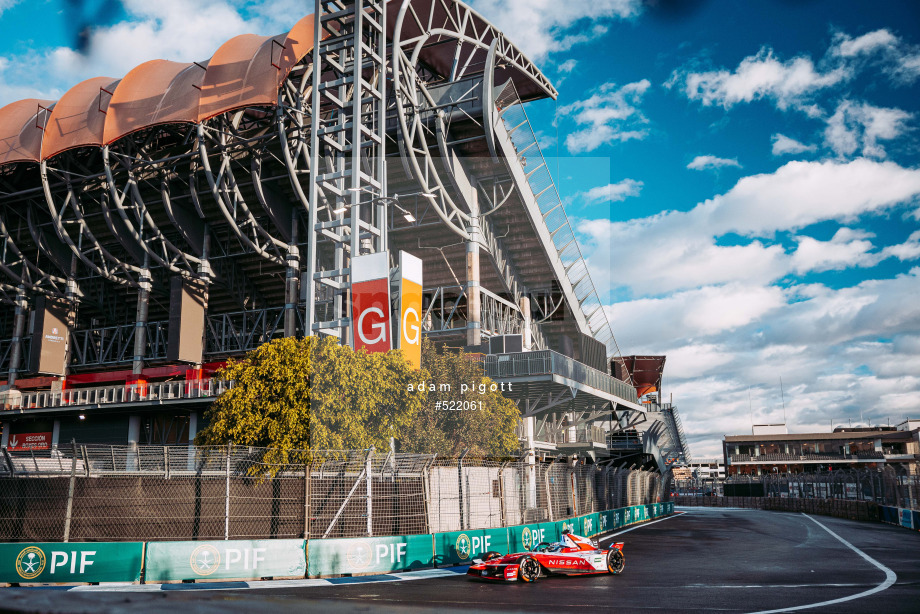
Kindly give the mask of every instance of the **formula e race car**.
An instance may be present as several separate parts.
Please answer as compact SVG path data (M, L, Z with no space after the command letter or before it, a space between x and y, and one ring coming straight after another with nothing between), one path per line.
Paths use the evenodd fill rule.
M560 574L571 575L580 575L606 573L615 574L621 573L625 566L625 557L623 553L623 543L614 543L607 549L600 549L594 540L565 532L558 543L541 542L530 551L503 555L498 552L486 552L481 559L474 560L467 573L471 579L494 581L513 581L534 582L542 575Z

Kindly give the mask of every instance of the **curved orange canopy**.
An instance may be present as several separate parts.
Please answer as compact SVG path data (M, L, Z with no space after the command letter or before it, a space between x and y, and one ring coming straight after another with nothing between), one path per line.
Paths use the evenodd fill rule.
M133 69L122 79L110 101L105 120L103 143L109 144L133 132L154 125L168 123L195 123L198 117L199 87L205 76L206 64L190 64L161 60L153 60L140 65Z
M300 20L289 33L271 37L264 37L248 34L237 36L220 47L211 58L202 84L198 116L199 122L232 110L248 106L261 105L271 106L277 103L278 90L292 68L313 48L314 32L314 18L310 15Z
M41 160L45 160L67 150L80 147L102 145L107 108L120 80L107 77L96 77L82 82L73 87L65 93L55 106L47 123L41 149Z
M40 120L45 118L38 118L39 107L47 109L53 105L52 101L33 99L27 99L14 102L0 108L0 165L18 162L40 162L42 139L42 128ZM47 114L48 110L42 113Z

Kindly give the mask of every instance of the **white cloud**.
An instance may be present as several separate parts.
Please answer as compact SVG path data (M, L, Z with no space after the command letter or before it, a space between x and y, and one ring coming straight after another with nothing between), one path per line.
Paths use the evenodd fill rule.
M142 0L125 0L122 5L128 17L125 21L92 29L85 55L67 47L36 49L25 55L7 59L7 65L0 64L0 104L31 96L56 97L80 81L97 76L121 77L137 65L152 59L166 59L184 62L207 60L224 42L237 35L247 33L265 35L283 33L310 10L301 0L281 0L259 4L238 0L161 0L157 2ZM250 18L243 17L244 8Z
M679 293L660 300L641 299L617 304L607 309L623 352L668 355L663 393L674 395L695 456L717 454L721 435L744 433L754 423L781 422L783 418L780 376L785 390L786 419L792 432L827 431L832 419L838 424L858 420L861 412L874 423L885 423L888 415L894 424L903 413L920 411L920 378L917 373L920 344L920 304L912 298L920 292L920 268L888 280L873 280L837 290L820 285L796 286L783 290L738 284Z
M576 226L594 284L602 291L614 287L628 287L636 295L657 295L715 284L740 283L768 283L785 275L788 270L788 259L782 247L777 245L768 246L756 240L746 245L721 246L716 244L714 237L685 213L670 212L649 218L627 222L613 222L609 220L582 220ZM650 250L649 237L654 237L654 247Z
M920 230L912 233L904 243L888 246L882 250L880 260L892 257L902 261L908 261L920 258Z
M879 162L861 158L846 162L825 161L821 162L790 161L773 173L744 177L728 192L705 202L690 214L709 226L715 237L731 231L750 236L766 236L778 230L797 229L822 220L848 221L866 213L880 212L899 204L909 202L920 194L920 171L902 167L892 162Z
M695 170L717 169L725 167L734 167L741 168L741 165L736 158L729 159L716 157L711 155L702 155L694 158L687 166L688 169Z
M871 59L896 83L911 83L920 76L920 47L909 44L886 29L880 29L855 38L851 37L844 33L838 33L835 37L835 42L829 51L829 55L843 58L849 61L860 61L864 64Z
M899 64L895 69L895 73L900 79L909 83L920 77L920 53L902 56L900 59Z
M813 152L818 148L814 145L806 145L796 140L778 133L772 136L772 155L777 156L794 154L806 152Z
M577 195L588 204L592 204L602 202L613 202L625 200L628 197L638 196L643 186L643 182L631 179L625 179L620 182L596 187Z
M881 158L886 157L886 153L879 141L895 139L907 130L907 122L914 116L900 109L875 107L866 103L855 103L844 99L838 106L835 112L828 120L824 135L826 144L839 156L851 155L859 149L862 155Z
M567 50L577 44L593 40L607 31L603 26L585 27L583 22L610 19L631 19L642 11L642 0L596 0L579 4L575 9L571 4L554 0L475 0L470 4L487 19L499 27L513 44L517 45L531 60L540 61L550 53Z
M559 107L558 116L570 116L577 125L584 127L569 134L566 139L566 146L570 153L590 152L605 144L645 138L647 131L644 125L648 122L637 106L650 86L650 82L645 79L638 82L631 83L618 87L613 83L606 83L587 99Z
M572 72L575 68L577 64L577 61L573 59L568 59L557 66L557 71L561 74L568 74Z
M877 258L870 253L874 246L872 242L868 240L872 235L844 227L839 229L830 241L821 241L805 236L795 238L798 244L792 258L792 263L796 272L800 274L830 270L841 270L859 265L868 266L877 262Z
M757 55L746 57L733 72L725 69L703 72L676 71L668 82L670 86L679 85L686 96L691 100L698 100L705 106L719 105L727 109L739 103L763 99L772 100L780 110L792 107L803 108L815 92L834 86L850 78L853 73L844 67L837 67L824 72L818 71L810 58L801 56L783 62L776 57L771 49L763 47Z
M20 3L21 0L0 0L0 16L7 10Z
M739 283L767 285L801 270L836 268L850 261L855 266L871 266L884 258L897 257L909 259L914 250L920 250L915 239L877 252L873 246L862 244L869 237L847 230L825 244L800 236L799 255L787 254L782 246L769 241L776 232L797 230L821 221L851 222L864 215L881 213L910 204L920 196L920 170L907 169L893 163L859 159L849 162L789 162L773 173L743 177L727 192L699 204L690 211L667 211L648 217L620 223L605 219L575 221L592 278L604 297L609 289L627 289L630 296L655 296L707 286ZM750 240L721 245L719 239L729 233L737 233ZM649 249L649 237L654 237L654 249Z
M880 29L855 38L852 38L844 33L839 33L836 38L835 44L830 51L833 55L844 57L851 57L874 52L880 49L890 49L896 45L900 40L886 29Z

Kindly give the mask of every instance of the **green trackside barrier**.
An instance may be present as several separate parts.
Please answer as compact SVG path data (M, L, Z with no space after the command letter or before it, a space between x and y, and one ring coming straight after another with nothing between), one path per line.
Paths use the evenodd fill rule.
M600 513L593 513L578 517L576 524L576 530L574 531L576 534L588 537L593 537L600 533Z
M211 579L257 579L265 577L306 577L305 541L301 539L277 539L272 540L188 541L166 542L151 542L147 544L145 563L145 581L150 582Z
M12 543L0 544L0 583L81 583L112 582L139 582L144 553L144 544L140 542L95 542L91 543Z
M617 527L615 523L616 519L615 510L606 510L598 513L599 520L598 533L605 533L613 530Z
M488 551L497 551L504 554L510 551L509 530L505 528L499 529L487 529L440 533L434 534L434 559L435 565L451 564L456 565L467 564Z
M560 534L557 522L546 522L527 525L521 525L509 527L509 552L516 552L528 551L541 542L553 542L558 541Z
M137 542L119 543L34 543L0 544L0 583L61 583L138 582L143 564L146 582L210 579L257 579L265 577L297 577L312 576L390 572L446 564L466 564L486 551L513 552L528 551L541 542L557 542L563 530L592 537L634 524L674 513L674 504L670 502L622 508L589 514L562 521L537 523L510 527L407 536L312 540L307 548L303 540L252 540L181 542L152 542L145 544Z
M431 567L434 556L431 533L422 535L357 538L311 540L309 544L309 573L311 577L343 574L382 573L427 567Z

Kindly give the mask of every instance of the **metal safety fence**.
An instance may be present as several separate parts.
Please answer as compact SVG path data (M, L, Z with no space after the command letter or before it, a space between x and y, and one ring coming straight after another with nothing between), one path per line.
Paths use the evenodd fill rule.
M10 451L4 448L0 457L0 541L132 541L288 538L333 538L420 534L513 526L533 522L554 521L605 510L664 501L670 489L669 476L638 469L535 459L532 455L509 459L457 457L364 451L290 451L283 464L265 462L268 449L228 445L223 447L74 445L52 450Z
M902 469L889 466L880 468L842 469L810 473L782 474L766 474L761 476L741 475L723 479L707 478L673 481L673 491L682 499L695 497L762 497L782 499L834 499L856 501L865 501L892 507L920 510L920 475L908 473Z

